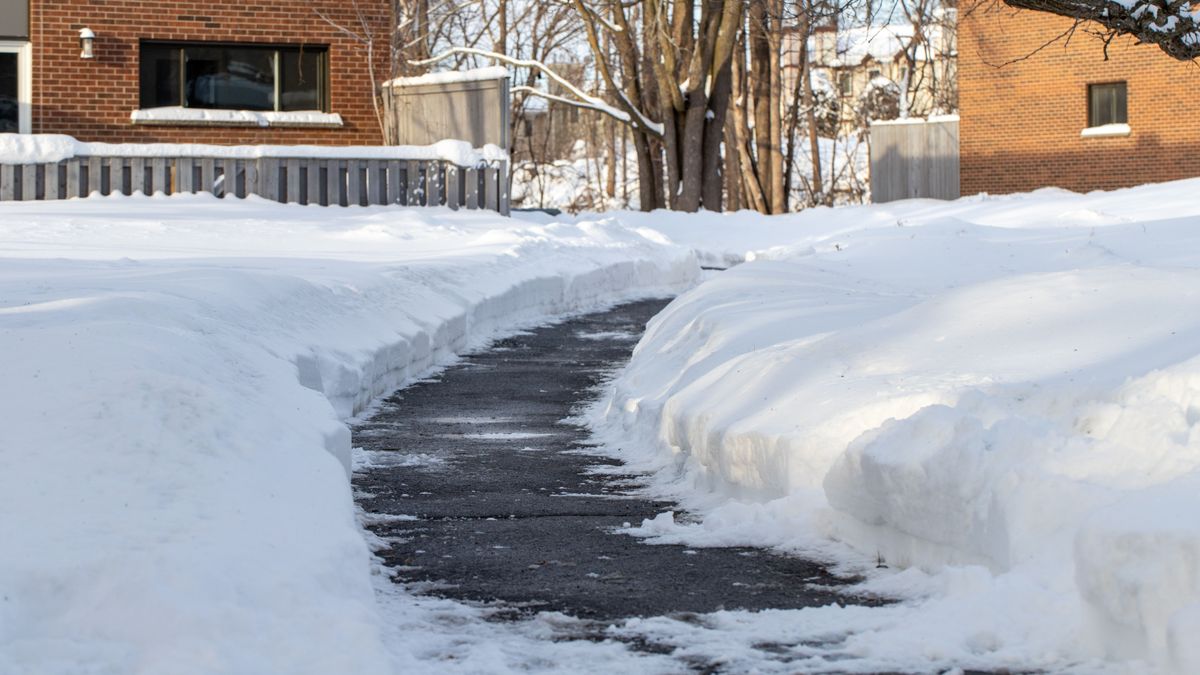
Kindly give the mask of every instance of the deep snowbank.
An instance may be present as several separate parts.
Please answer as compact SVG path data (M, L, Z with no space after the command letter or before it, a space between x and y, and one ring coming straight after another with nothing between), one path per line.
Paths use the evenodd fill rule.
M1200 180L1083 196L1049 190L1028 195L815 211L785 219L791 240L750 255L762 259L724 273L679 298L656 318L596 419L600 432L623 457L656 475L654 489L701 511L702 524L676 524L668 515L644 524L640 533L691 543L765 543L830 552L829 537L848 543L868 558L929 570L940 590L911 610L909 617L857 644L858 656L895 657L890 663L923 669L954 666L1058 668L1103 659L1141 659L1185 673L1200 670L1195 640L1200 620L1200 340ZM681 221L657 230L677 242L696 241L712 250L706 230ZM973 569L970 585L944 581Z
M532 321L629 297L678 290L691 282L698 269L688 249L655 242L613 224L526 224L489 215L401 209L332 209L280 205L255 199L222 201L204 195L5 204L0 230L0 513L0 673L376 673L413 671L408 645L385 645L370 576L370 555L356 520L346 473L350 437L343 420L363 409L372 398L426 372L463 347Z

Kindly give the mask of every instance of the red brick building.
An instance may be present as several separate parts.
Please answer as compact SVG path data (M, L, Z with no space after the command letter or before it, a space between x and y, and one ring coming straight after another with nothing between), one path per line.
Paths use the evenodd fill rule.
M373 102L376 85L387 78L388 31L391 24L390 0L264 0L243 2L223 0L0 0L0 131L68 134L87 141L128 142L187 142L229 144L380 144L383 138ZM370 62L364 36L375 37L374 63Z
M1047 45L1070 28L1073 21L1044 13L1016 10L998 3L960 11L959 42L960 165L962 194L1018 192L1052 185L1077 191L1125 187L1145 183L1200 176L1200 97L1200 67L1171 59L1155 46L1139 45L1129 38L1116 39L1109 47L1106 61L1102 43L1081 29L1068 41L1064 38Z

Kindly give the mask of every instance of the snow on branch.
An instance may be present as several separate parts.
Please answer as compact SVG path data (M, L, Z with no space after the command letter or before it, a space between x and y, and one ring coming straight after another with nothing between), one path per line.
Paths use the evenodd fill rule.
M1129 35L1144 43L1155 44L1171 57L1181 60L1191 60L1200 56L1200 10L1193 10L1194 0L1003 0L1006 4L1018 8L1047 12L1067 17L1092 21L1108 30L1105 47L1118 35Z
M561 103L584 109L592 110L610 115L619 121L629 124L631 120L630 116L623 111L614 109L609 106L599 107L589 102L576 100L547 93L533 87L521 85L513 87L511 91L515 93L520 92L539 97L547 100Z
M652 121L630 104L633 115L614 107L597 97L588 94L549 67L543 62L532 59L521 59L482 49L466 47L453 47L437 55L418 61L409 61L413 65L428 65L440 62L458 55L473 55L518 67L534 69L542 73L576 97L578 101L557 97L524 87L516 87L513 91L526 91L545 98L596 110L632 126L642 128L661 138L664 133L662 124Z

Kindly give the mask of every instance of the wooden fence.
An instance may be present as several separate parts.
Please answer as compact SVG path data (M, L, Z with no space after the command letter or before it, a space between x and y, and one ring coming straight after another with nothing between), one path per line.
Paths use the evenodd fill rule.
M477 167L462 167L441 160L252 158L90 156L43 164L0 164L0 200L49 200L115 194L167 194L209 192L219 197L255 195L283 203L334 205L370 205L447 206L452 209L487 209L509 214L507 162L501 161Z
M956 117L930 120L904 120L872 123L870 131L870 176L872 201L878 203L910 198L957 199L960 195L959 160L959 124Z

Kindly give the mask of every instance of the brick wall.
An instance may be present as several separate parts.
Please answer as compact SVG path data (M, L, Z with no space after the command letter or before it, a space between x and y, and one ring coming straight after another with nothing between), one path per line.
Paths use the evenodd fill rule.
M1200 175L1200 95L1200 67L1170 59L1155 46L1135 45L1132 39L1116 39L1109 48L1106 62L1101 41L1079 30L1065 47L1062 40L1033 52L1070 28L1072 21L1044 13L1015 10L1002 5L984 6L970 12L961 9L959 33L959 70L961 178L962 194L1007 193L1054 186L1080 191L1117 188ZM1081 138L1080 131L1088 126L1087 84L1127 81L1128 121L1133 133L1127 137ZM1022 61L996 67L1026 56Z
M363 34L362 22L352 0L272 0L243 2L228 0L32 0L31 13L34 83L32 119L34 133L65 133L87 141L126 142L186 142L228 144L314 144L341 145L382 143L382 136L372 103L374 84L364 45L331 25L317 11L334 22ZM131 125L130 113L139 107L139 40L150 40L329 45L331 112L340 113L345 124L340 128L264 128ZM370 32L383 37L376 49L375 82L387 78L387 30L390 23L390 0L357 0ZM94 60L80 59L78 30L86 25L97 34Z

